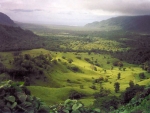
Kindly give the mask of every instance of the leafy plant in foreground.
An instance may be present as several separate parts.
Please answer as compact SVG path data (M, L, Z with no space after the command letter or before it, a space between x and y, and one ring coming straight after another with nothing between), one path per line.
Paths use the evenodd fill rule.
M4 84L0 86L0 113L49 113L50 109L49 106L48 106L40 100L40 99L30 95L30 91L25 87L24 86L19 84L20 83L15 83L11 81L7 81L9 82L2 83Z
M83 107L85 106L80 102L76 100L72 100L68 99L63 103L65 104L60 104L52 106L49 108L51 109L50 113L100 113L100 109L94 108L95 109Z

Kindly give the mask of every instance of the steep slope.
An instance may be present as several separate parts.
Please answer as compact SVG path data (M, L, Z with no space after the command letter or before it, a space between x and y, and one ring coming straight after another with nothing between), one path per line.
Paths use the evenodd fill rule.
M141 16L124 16L116 17L101 21L102 22L96 22L90 23L84 26L89 27L96 27L106 30L125 30L130 31L145 32L149 32L150 30L150 15L145 15Z
M23 50L35 48L40 48L42 44L41 40L43 39L39 37L32 32L28 30L24 30L19 27L8 26L4 25L0 25L0 51L4 51L19 50Z
M11 18L9 17L5 14L1 12L0 13L0 24L4 25L15 26L16 26L16 25L13 20L9 19Z

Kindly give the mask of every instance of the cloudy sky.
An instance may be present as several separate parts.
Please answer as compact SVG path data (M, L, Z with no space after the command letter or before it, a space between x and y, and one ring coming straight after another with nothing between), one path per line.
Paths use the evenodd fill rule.
M112 17L127 15L149 15L150 13L150 0L0 0L0 12L2 12L6 14L12 19L16 21L23 22L34 23L38 23L64 25L77 25L81 26L86 24L87 23L95 21L99 21Z

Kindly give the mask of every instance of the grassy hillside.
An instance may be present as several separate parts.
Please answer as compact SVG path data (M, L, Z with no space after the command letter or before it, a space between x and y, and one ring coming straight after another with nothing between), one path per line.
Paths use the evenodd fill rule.
M114 58L109 55L103 54L99 54L91 53L90 55L87 53L65 52L67 53L61 52L54 52L43 49L35 49L33 50L22 51L21 53L22 55L29 54L33 57L35 57L41 54L45 55L49 53L52 57L51 63L55 60L57 61L51 65L51 67L46 69L42 68L44 75L41 75L41 79L37 79L33 77L31 77L31 82L34 81L28 88L29 88L32 94L40 98L46 102L48 104L53 104L61 102L67 99L70 95L72 91L75 91L84 95L80 100L87 105L91 105L92 104L94 100L93 95L95 92L99 92L100 88L100 84L96 82L96 79L103 77L102 85L104 89L108 89L111 91L111 95L117 95L117 96L126 89L129 85L129 80L133 80L135 84L145 85L147 84L148 86L150 76L147 72L143 70L137 65L129 64L125 62L123 62L123 68L118 68L120 67L114 66L113 65L113 61L118 61L118 59ZM3 60L0 62L2 63L8 68L13 68L13 64L11 65L9 64L9 60L13 60L14 55L11 55L15 52L1 52L0 55ZM120 83L120 89L119 93L115 93L114 86L115 81ZM147 79L140 79L139 77L139 73L143 73L141 72L145 73ZM120 79L116 78L118 77L118 73L122 73ZM1 75L1 79L6 79L2 73ZM44 83L43 78L45 76L46 76L46 80ZM86 61L85 59L89 59L90 63ZM124 69L122 69L125 68L125 72ZM71 63L70 61L71 58Z

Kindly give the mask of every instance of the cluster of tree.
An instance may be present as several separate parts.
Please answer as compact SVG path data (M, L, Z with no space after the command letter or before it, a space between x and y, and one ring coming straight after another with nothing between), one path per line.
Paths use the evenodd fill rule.
M119 51L112 54L111 52L111 54L115 57L121 59L119 60L127 61L129 63L134 64L138 64L142 65L142 67L143 69L148 71L149 73L150 69L150 58L149 60L150 56L150 42L149 44L150 39L150 35L143 35L139 34L135 34L128 37L125 37L124 40L117 40L122 43L126 48L129 47L130 49L126 51Z
M106 112L109 112L119 108L119 106L124 106L128 104L134 97L142 98L143 99L150 94L150 88L145 88L145 86L141 86L137 84L135 85L133 81L130 81L129 83L129 87L127 87L125 91L121 93L122 94L118 97L112 95L110 91L111 90L109 90L102 88L101 88L99 93L95 93L94 96L96 100L95 99L94 106L97 107ZM119 91L117 89L119 88L118 85L119 87L118 83L116 83L114 85L115 87L115 91ZM138 106L141 103L137 103Z
M36 79L40 79L41 76L44 76L44 70L49 69L52 65L52 61L51 63L52 58L49 53L45 55L41 54L35 57L31 56L30 54L26 54L22 55L18 52L14 54L15 56L14 55L14 60L10 62L13 66L13 68L8 68L4 67L4 66L1 62L0 65L0 73L8 73L12 79L13 80L22 80L22 82L25 78L26 77L35 77Z

